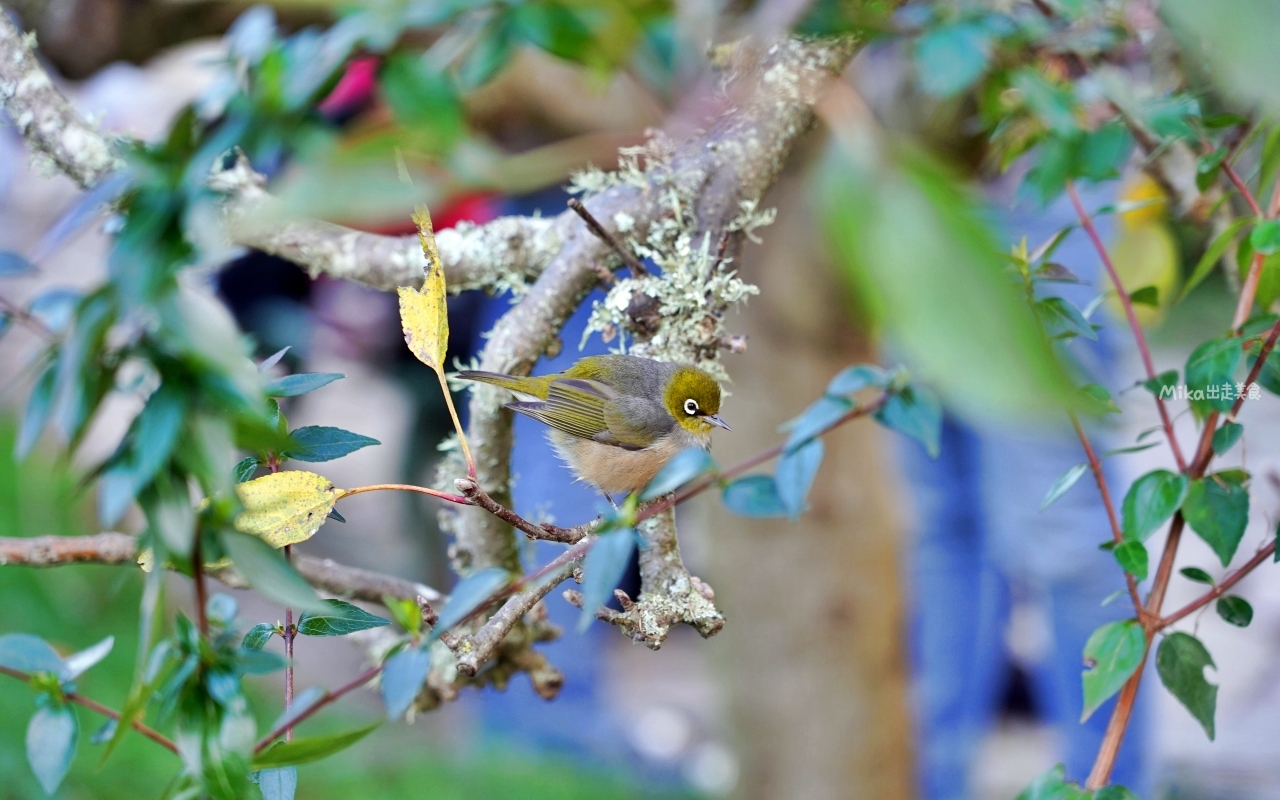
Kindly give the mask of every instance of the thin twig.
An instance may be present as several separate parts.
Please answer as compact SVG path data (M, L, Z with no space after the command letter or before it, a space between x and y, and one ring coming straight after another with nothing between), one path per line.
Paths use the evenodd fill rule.
M648 271L640 260L612 233L605 228L587 209L584 204L576 198L571 198L567 205L581 217L593 233L612 248L622 259L631 272L633 277L639 278L648 275Z
M0 296L0 310L27 327L45 338L51 340L57 340L57 334L48 328L43 322L27 311L6 298Z
M1276 541L1272 540L1248 561L1199 598L1158 621L1156 629L1162 629L1171 625L1191 614L1221 596L1260 565L1272 557L1276 549Z
M347 683L335 690L325 692L320 699L293 718L287 721L285 725L270 732L256 743L253 751L256 755L293 727L299 724L313 715L322 708L330 704L346 694L367 683L381 672L383 666L379 665L370 668L361 673Z
M1114 542L1118 545L1124 541L1123 532L1115 510L1109 487L1100 462L1076 414L1070 413L1071 422L1086 454L1087 459L1102 498L1112 532ZM1125 571L1127 588L1136 612L1140 621L1145 621L1145 613L1134 576Z
M1248 318L1252 310L1265 260L1264 253L1254 253L1249 272L1242 286L1232 323L1232 329L1237 332ZM1268 210L1268 219L1275 217L1280 205L1280 182L1277 182ZM1253 196L1247 193L1247 188L1241 184L1241 188L1246 192L1246 198L1257 216L1262 219L1262 212ZM1234 171L1228 174L1233 175Z
M1121 281L1091 218L1084 208L1072 182L1068 181L1066 186L1067 192L1083 226L1099 254L1122 304L1131 329L1133 333L1149 379L1155 379L1156 375L1150 352L1142 328L1138 321L1130 298ZM1180 448L1166 407L1162 399L1156 395L1155 399L1166 435L1180 471L1186 472L1187 467Z
M378 484L359 487L343 491L339 498L340 499L372 491L407 491L425 494L454 503L464 505L471 505L471 501L464 497L443 492L426 487L404 484Z
M121 717L120 713L93 700L75 692L63 694L67 700L87 708L103 716L119 721ZM176 754L177 749L174 743L166 737L138 720L134 720L130 726L146 737ZM0 665L0 673L27 682L31 680L31 675L24 672L6 667Z
M545 523L534 523L526 519L492 499L473 479L464 478L455 480L455 485L467 500L510 524L533 539L572 544L582 539L585 533L577 528L563 528Z

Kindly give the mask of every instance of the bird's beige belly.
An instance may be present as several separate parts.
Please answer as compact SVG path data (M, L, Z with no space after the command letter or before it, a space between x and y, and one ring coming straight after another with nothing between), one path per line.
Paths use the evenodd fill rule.
M552 430L549 434L549 439L559 454L569 465L578 479L596 486L608 494L624 494L642 490L669 460L682 450L691 446L706 447L708 443L700 441L691 435L685 437L670 435L641 450L627 450Z

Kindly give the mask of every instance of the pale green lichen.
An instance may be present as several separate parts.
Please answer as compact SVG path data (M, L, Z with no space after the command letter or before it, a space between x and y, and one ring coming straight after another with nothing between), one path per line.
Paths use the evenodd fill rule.
M640 258L649 260L661 270L661 274L623 279L611 289L604 300L596 303L586 326L580 348L592 333L600 333L606 342L618 341L613 352L627 352L659 360L697 365L722 381L729 378L718 357L725 334L725 312L758 292L758 288L742 280L732 268L732 259L721 259L709 233L699 235L692 210L694 198L685 196L677 186L666 182L660 201L672 211L650 222L643 237L631 236L626 242ZM646 146L623 149L618 173L582 173L575 177L575 190L591 193L615 185L636 183L642 175L645 185L652 187L655 179L670 162L671 144L665 137L655 136ZM755 202L743 202L741 212L726 229L740 231L754 239L754 229L773 222L774 210L759 211ZM656 305L656 314L638 324L631 314L646 294ZM633 218L627 227L618 218L613 219L620 231L637 233ZM642 156L650 172L639 171Z

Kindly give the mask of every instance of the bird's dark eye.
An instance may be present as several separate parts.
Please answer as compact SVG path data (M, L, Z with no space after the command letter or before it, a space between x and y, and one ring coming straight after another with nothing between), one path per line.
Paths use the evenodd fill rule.
M685 400L684 405L684 411L690 416L698 414L699 408L698 404L694 399L690 398Z

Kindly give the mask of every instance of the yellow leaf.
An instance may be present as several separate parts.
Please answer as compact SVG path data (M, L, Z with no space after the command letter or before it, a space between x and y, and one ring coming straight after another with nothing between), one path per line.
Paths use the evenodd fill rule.
M404 287L398 289L403 332L410 350L423 362L438 372L442 372L448 338L448 324L445 282L436 246L429 213L425 208L420 208L413 216L427 263L427 270L423 287L420 291Z
M244 509L236 520L236 528L242 532L258 536L274 547L279 548L307 540L319 529L343 492L324 477L314 473L294 470L270 474L237 485L236 490Z

